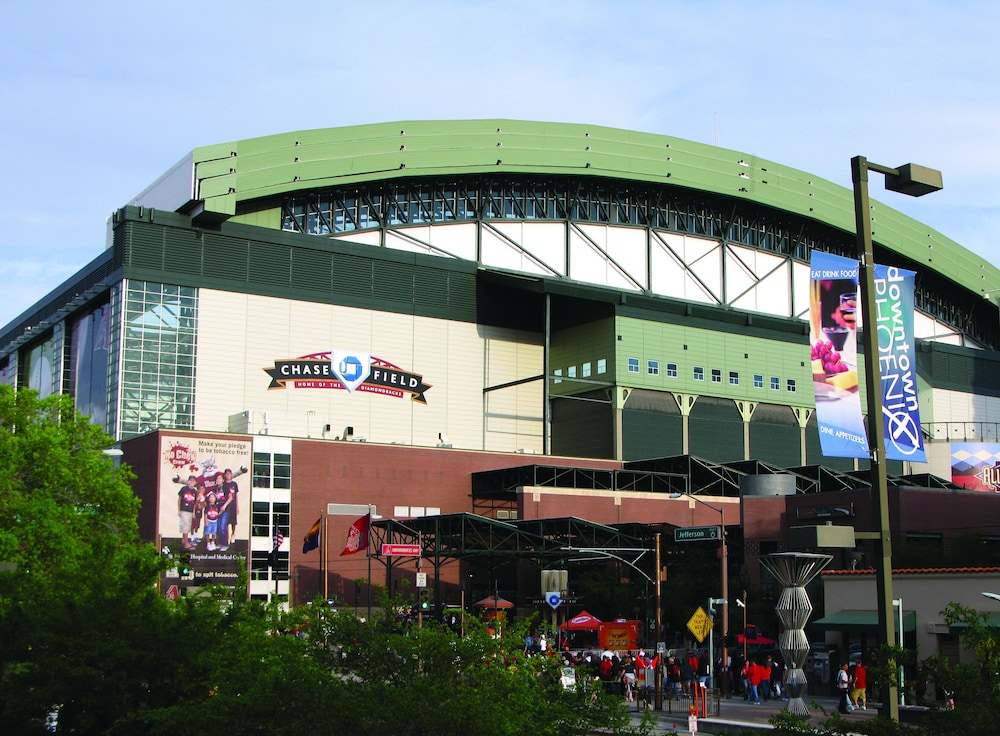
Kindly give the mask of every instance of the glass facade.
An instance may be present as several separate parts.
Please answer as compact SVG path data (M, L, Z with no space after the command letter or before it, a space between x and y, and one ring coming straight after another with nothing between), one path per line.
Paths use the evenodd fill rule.
M128 280L124 286L122 310L123 314L120 352L121 358L118 416L119 437L126 438L137 435L158 427L193 430L198 299L197 288Z

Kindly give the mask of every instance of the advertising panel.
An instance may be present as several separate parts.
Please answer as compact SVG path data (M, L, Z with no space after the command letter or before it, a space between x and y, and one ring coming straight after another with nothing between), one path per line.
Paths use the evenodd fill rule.
M1000 443L964 443L952 442L951 448L952 482L968 490L1000 493Z
M858 263L853 260L813 250L811 258L810 281L810 336L812 371L816 414L822 450L825 456L862 458L869 457L868 443L863 421L858 376L857 325L858 317Z
M159 478L159 528L161 532L161 545L179 564L164 577L163 588L165 593L174 586L180 589L209 584L233 585L248 555L251 514L248 469L251 464L252 446L250 441L219 438L163 436L161 440ZM246 495L241 499L241 487Z

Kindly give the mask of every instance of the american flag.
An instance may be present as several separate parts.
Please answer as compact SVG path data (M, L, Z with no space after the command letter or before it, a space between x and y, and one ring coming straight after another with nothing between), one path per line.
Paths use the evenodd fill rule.
M285 539L280 531L276 531L273 539L274 543L273 551L277 552Z

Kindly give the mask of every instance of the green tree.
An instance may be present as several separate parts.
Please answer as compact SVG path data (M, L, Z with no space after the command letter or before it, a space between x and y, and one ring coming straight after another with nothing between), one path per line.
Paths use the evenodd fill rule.
M486 734L579 734L598 728L626 734L629 722L623 701L582 685L572 691L559 684L558 660L523 655L523 629L514 624L500 640L470 619L464 636L427 621L422 628L398 626L394 614L401 601L386 601L381 612L369 622L316 605L287 612L248 598L245 573L234 589L211 587L205 594L168 602L158 591L158 578L167 563L138 533L138 503L128 483L131 473L102 452L112 440L74 411L69 397L55 396L40 400L35 392L0 388L0 560L14 569L0 573L0 732L21 734L46 733L46 716L57 713L56 732L121 736L172 736L177 733L274 734Z
M59 395L40 400L35 392L0 386L0 531L0 560L12 569L0 575L0 721L22 734L42 727L46 713L59 708L60 722L75 724L81 731L96 732L114 720L117 709L141 696L132 677L123 676L149 655L147 647L126 647L130 636L142 635L157 612L158 597L152 587L160 562L154 548L139 542L137 522L138 502L129 485L130 473L102 451L111 445L111 438L74 411L71 398Z

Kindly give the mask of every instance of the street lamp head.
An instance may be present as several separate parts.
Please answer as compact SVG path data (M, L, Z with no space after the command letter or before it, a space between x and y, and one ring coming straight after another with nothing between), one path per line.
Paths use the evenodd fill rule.
M743 600L738 598L736 601L737 605L741 608L746 608L746 606Z
M941 190L943 186L942 173L937 170L910 163L899 167L892 173L885 173L885 185L888 190L916 197Z

